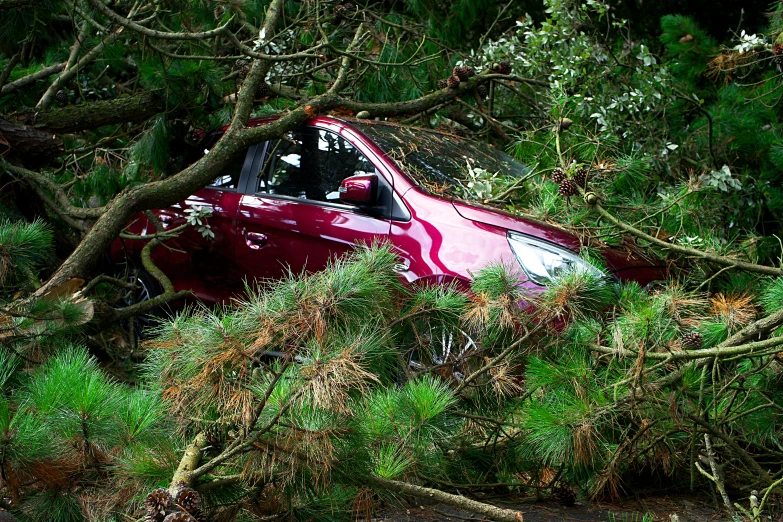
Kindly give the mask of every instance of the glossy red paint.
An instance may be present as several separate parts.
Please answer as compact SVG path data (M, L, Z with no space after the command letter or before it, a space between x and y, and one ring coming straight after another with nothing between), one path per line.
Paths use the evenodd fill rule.
M152 257L160 268L171 277L176 289L192 289L199 299L210 302L224 301L243 292L244 280L279 278L290 272L313 271L323 269L329 260L346 252L356 243L369 244L377 240L389 243L399 255L398 272L409 283L455 283L466 288L472 275L491 263L500 263L519 273L523 281L523 273L508 243L507 232L513 231L578 252L580 248L579 239L570 233L543 223L491 209L439 197L423 191L373 142L348 121L327 117L318 117L305 124L341 136L375 166L375 173L349 177L342 181L341 196L345 202L363 200L372 184L371 178L390 189L403 216L381 216L363 207L332 201L325 202L269 193L252 193L250 180L262 175L244 170L236 190L202 189L185 201L156 213L164 228L172 228L184 223L187 209L204 205L213 211L209 223L216 236L210 242L191 228L165 248L157 248ZM662 277L663 271L635 255L606 248L603 253L609 269L619 277L645 283ZM112 258L138 257L143 241L117 241L112 246ZM140 214L130 225L129 231L143 236L153 233L155 228ZM266 156L262 146L257 154L252 148L243 165L264 165L257 158ZM523 285L535 292L543 288L526 280ZM252 119L250 125L262 125L274 119Z
M237 229L240 236L235 252L235 263L239 271L252 279L280 278L288 272L299 273L305 270L313 271L325 267L330 258L341 255L349 250L358 242L370 244L375 240L388 240L390 221L365 215L349 207L316 205L304 200L257 195L245 195L241 200L237 221ZM248 233L262 233L268 238L265 245L258 249L250 248L244 239Z

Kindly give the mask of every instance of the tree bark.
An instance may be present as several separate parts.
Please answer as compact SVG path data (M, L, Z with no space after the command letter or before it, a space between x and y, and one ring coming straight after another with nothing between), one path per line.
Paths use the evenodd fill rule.
M483 515L493 520L504 522L523 522L523 517L521 512L498 507L461 496L448 493L439 490L393 480L373 476L368 480L373 485L396 493L430 499L462 509Z
M192 487L192 483L191 472L198 467L201 459L203 449L208 445L208 441L203 433L199 433L187 448L172 478L169 488L170 493L174 496L183 483L186 487Z
M23 156L27 159L47 159L59 155L62 144L61 140L50 132L25 125L19 125L4 119L0 117L0 157L10 153L16 156Z
M122 96L115 99L101 101L52 109L44 112L28 113L22 117L23 121L40 129L45 129L53 133L69 133L93 129L107 125L136 122L143 121L165 110L165 101L156 91L147 91L127 96Z

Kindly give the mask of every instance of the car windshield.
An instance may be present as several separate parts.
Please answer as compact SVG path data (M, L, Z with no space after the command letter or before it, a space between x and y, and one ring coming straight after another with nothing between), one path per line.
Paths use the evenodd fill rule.
M371 122L363 121L355 125L378 145L388 156L397 162L401 169L421 187L431 193L465 199L485 199L493 195L494 187L505 185L511 180L522 177L529 173L529 168L517 162L506 154L489 146L454 135L384 122Z

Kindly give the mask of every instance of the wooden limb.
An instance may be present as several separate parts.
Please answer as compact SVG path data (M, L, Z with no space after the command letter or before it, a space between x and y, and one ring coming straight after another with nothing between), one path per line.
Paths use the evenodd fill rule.
M158 238L154 238L144 246L140 254L142 265L146 271L156 279L163 289L165 294L171 294L175 293L174 287L168 276L154 264L151 258L151 253L154 248L162 243L162 240Z
M371 476L368 481L374 486L399 494L418 497L432 500L455 507L483 515L489 519L504 522L523 522L523 516L521 512L498 507L461 496L448 493L435 489L416 485L405 482L387 479L375 476Z
M703 419L689 413L685 413L689 419L703 428L711 435L722 440L753 473L757 477L771 487L775 482L771 476L743 449L739 445L735 440L719 430L713 425L707 422ZM775 490L779 494L783 494L783 489L778 485Z
M188 297L192 292L185 290L173 293L165 293L145 301L119 309L112 309L109 313L105 314L96 312L96 324L109 324L127 320L133 317L147 313L168 303Z
M719 359L733 358L739 356L765 356L769 354L770 350L783 344L783 337L775 337L768 339L734 346L730 346L725 342L715 347L711 348L692 350L683 350L669 353L661 352L644 352L644 358L650 360L673 361L710 359L714 358ZM639 352L626 349L618 349L594 344L590 344L588 349L601 353L623 357L637 357Z
M270 55L255 51L241 42L231 31L227 31L226 35L233 45L242 52L243 55L252 58L266 61L279 62L291 61L309 58L318 58L319 56L315 51L325 46L325 44L319 44L308 50L296 53L281 55ZM253 32L258 33L258 29Z
M77 207L72 204L60 185L42 174L26 169L12 165L7 161L0 158L0 169L4 170L14 176L27 182L32 185L42 188L51 192L54 197L56 202L64 213L77 219L95 219L100 217L103 213L103 207L95 208L91 208Z
M156 91L147 91L135 94L123 96L113 99L96 101L88 104L74 105L24 115L24 123L32 125L36 128L59 134L75 132L94 129L102 126L143 121L165 110L165 99Z
M365 33L364 28L364 24L360 23L355 33L352 41L348 48L348 52L343 56L338 73L333 85L328 91L330 93L335 94L341 91L347 82L348 74L350 67L354 60L354 58L351 53L359 46Z
M16 124L0 117L0 157L10 153L19 158L34 162L38 161L42 163L50 161L54 157L59 156L61 152L62 142L60 138L47 131L36 129L30 126ZM5 164L11 164L3 160Z
M131 291L137 287L132 283L115 278L104 274L100 274L90 281L81 291L82 295L86 295L99 284L105 282Z
M182 483L191 488L193 483L192 471L197 468L201 460L203 449L207 447L208 442L204 433L199 433L187 448L172 478L169 488L170 493L174 496Z
M519 338L511 344L497 356L481 368L467 377L454 392L458 394L477 378L498 365L523 343L543 326L539 324L532 329L526 332L525 335Z
M783 307L779 311L769 315L752 323L730 337L720 345L731 346L741 344L754 339L759 339L765 336L783 324Z
M0 95L10 94L28 86L39 80L42 80L56 74L64 69L66 64L64 63L57 64L44 68L39 71L28 75L2 86L0 89Z
M111 43L123 36L123 32L117 31L108 36L107 38L96 45L74 64L65 67L62 72L49 87L44 95L35 107L39 110L45 110L50 104L54 97L54 93L72 79L76 74L100 55L106 45ZM46 93L52 93L48 97Z
M13 55L4 69L0 73L0 91L7 80L15 66L21 61L22 51L20 51Z
M357 113L366 110L374 117L395 116L420 113L436 105L453 102L458 96L470 93L479 83L479 76L460 83L457 89L442 89L413 100L393 103L385 102L357 102L352 99L340 98L337 105L341 105ZM480 77L482 82L484 77Z
M31 187L36 194L50 209L54 213L67 224L75 230L85 233L89 231L89 226L83 222L73 218L68 214L53 201L51 199L39 185L31 183Z
M84 22L75 38L70 51L69 57L66 63L63 74L67 74L70 69L72 69L75 64L83 42L87 36L88 24ZM58 78L47 88L36 106L39 110L43 110L50 105L56 93L59 89L63 82Z
M704 433L704 437L706 452L706 456L712 472L712 476L710 477L715 484L720 494L729 513L734 520L738 519L736 511L733 506L725 487L725 483L722 470L720 468L717 463L709 434Z

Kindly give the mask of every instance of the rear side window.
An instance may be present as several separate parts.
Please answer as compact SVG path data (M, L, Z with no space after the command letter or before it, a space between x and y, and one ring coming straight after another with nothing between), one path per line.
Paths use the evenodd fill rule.
M361 174L371 174L375 172L373 164L345 138L331 132L310 127L303 127L287 134L284 138L269 143L264 163L260 173L257 191L271 194L287 196L316 201L339 203L339 188L341 181L348 177Z

